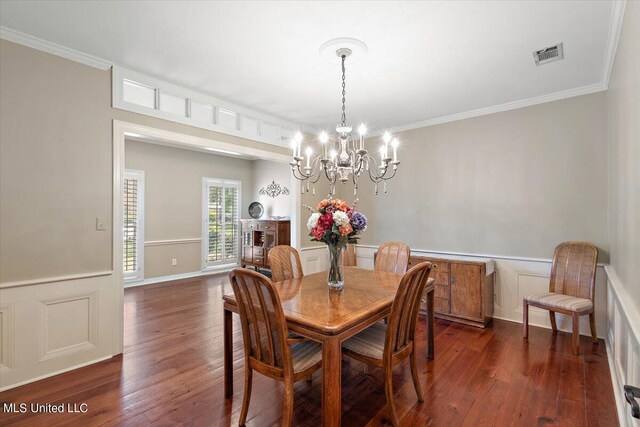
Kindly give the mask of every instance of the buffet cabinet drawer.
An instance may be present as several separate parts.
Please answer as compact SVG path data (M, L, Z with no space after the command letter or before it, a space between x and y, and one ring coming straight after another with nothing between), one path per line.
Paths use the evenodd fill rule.
M264 248L260 246L254 246L253 249L253 255L256 256L263 256L264 254Z
M263 231L273 231L277 230L278 225L277 222L262 222L258 223L258 230Z
M264 257L262 256L257 256L254 254L253 258L253 262L254 264L263 265L264 263Z

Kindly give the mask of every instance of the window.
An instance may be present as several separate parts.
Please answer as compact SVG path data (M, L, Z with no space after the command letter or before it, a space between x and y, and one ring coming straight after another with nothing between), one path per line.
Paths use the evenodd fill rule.
M144 171L139 171L127 170L124 175L123 202L123 269L125 282L131 281L142 280L144 276L143 267L144 229L143 225L144 189Z
M223 265L237 264L239 260L240 214L239 206L240 200L240 182L225 180L205 178L203 189L203 224L203 244L204 260L203 269Z
M154 88L126 79L123 82L123 100L127 102L150 108L156 108L156 91Z

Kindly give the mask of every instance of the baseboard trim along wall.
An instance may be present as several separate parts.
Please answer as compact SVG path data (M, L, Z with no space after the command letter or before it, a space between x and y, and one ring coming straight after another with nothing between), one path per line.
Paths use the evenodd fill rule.
M640 386L640 313L637 308L632 305L631 300L612 266L606 266L607 278L608 303L607 310L609 320L606 340L609 363L620 425L624 427L639 426L640 422L630 416L630 408L624 399L623 385L628 384Z

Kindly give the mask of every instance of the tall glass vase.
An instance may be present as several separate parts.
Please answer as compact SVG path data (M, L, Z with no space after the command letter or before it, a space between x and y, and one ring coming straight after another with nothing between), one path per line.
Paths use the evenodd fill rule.
M328 285L330 289L342 289L344 285L342 270L342 252L345 246L339 245L327 245L329 253L329 258L330 266L328 276Z

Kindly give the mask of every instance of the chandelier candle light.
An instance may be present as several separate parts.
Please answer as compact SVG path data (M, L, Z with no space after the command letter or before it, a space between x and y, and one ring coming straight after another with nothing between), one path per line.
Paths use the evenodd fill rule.
M384 133L379 153L379 162L366 150L365 145L366 126L362 123L358 129L357 136L352 133L352 127L346 124L346 94L345 61L352 53L351 49L342 47L336 51L336 55L341 59L342 69L342 111L340 124L336 128L336 134L331 135L324 131L318 136L322 149L318 156L312 160L313 150L309 145L302 157L302 145L303 137L301 132L297 132L292 141L293 159L290 163L294 177L303 182L302 193L310 191L310 186L315 196L315 189L314 185L324 175L330 184L329 195L335 195L335 185L338 180L344 184L351 180L354 185L354 196L357 195L358 181L362 174L368 175L374 186L375 195L378 195L378 184L382 183L386 194L386 182L395 176L400 163L398 159L398 139L391 136L389 132Z

